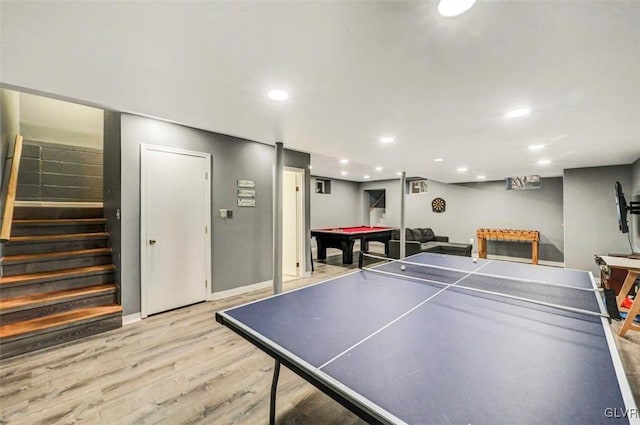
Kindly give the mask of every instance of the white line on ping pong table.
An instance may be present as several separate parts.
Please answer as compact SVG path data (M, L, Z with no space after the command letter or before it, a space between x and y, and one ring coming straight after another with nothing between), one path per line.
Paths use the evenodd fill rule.
M392 325L418 308L448 289L452 287L470 275L475 271L479 270L493 261L490 260L473 271L471 271L461 278L452 284L448 284L437 292L421 302L395 319L366 337L332 358L317 368L320 370L335 360L371 338ZM401 276L394 275L397 277L403 277Z

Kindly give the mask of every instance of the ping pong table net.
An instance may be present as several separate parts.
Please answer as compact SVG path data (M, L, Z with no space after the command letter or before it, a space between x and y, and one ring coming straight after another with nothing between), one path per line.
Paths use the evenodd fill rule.
M407 260L399 260L363 253L359 262L360 268L367 272L385 275L388 277L417 282L447 291L461 292L472 295L539 305L559 310L591 316L610 317L603 310L598 300L599 294L597 289L581 287L577 285L567 284L550 281L504 276L483 272L480 267L474 271L457 269L435 265L418 263Z

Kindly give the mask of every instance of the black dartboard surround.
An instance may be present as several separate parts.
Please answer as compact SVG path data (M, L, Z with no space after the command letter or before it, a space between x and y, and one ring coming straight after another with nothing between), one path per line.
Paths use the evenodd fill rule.
M437 213L441 213L445 211L446 207L446 201L442 198L438 197L432 200L432 211Z

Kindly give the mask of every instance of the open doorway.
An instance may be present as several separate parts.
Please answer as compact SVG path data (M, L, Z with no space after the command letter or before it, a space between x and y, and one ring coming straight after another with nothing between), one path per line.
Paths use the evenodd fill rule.
M385 226L386 210L386 189L379 189L377 190L366 190L364 191L368 200L369 213L368 216L369 221L368 226Z
M289 280L304 276L304 265L304 206L303 202L304 196L304 170L290 167L285 167L283 174L283 280Z

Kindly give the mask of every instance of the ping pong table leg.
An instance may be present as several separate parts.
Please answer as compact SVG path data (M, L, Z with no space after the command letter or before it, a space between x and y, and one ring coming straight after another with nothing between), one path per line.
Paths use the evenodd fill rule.
M275 425L276 400L277 387L279 375L280 367L280 362L276 359L275 362L272 382L270 400L270 417L269 421L270 425Z

